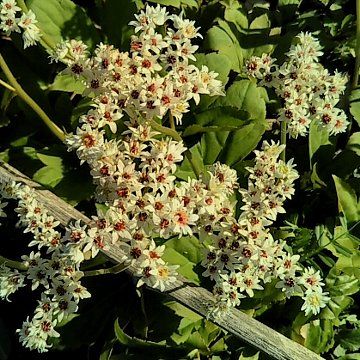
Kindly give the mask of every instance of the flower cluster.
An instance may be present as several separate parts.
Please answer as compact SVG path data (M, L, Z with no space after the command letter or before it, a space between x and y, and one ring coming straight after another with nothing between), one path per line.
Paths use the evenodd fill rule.
M38 290L42 293L32 319L27 319L23 324L22 328L18 330L22 344L31 350L35 349L44 353L51 346L48 342L49 337L59 337L54 327L66 316L77 311L80 299L91 297L89 293L80 281L83 274L80 270L80 265L85 256L89 257L88 250L94 248L96 229L88 229L77 222L68 227L64 236L57 230L59 223L43 207L37 200L35 191L26 185L13 182L0 185L0 198L7 199L16 199L18 204L15 210L18 215L18 226L24 228L24 233L31 233L34 239L29 243L29 247L36 248L27 255L22 256L22 263L23 272L6 266L6 261L0 269L0 298L8 300L9 296L29 282L33 291Z
M165 8L146 6L146 10L135 16L137 20L129 23L135 27L135 34L131 39L131 52L122 52L110 45L100 44L96 48L94 56L90 57L85 46L82 42L73 40L64 42L58 45L56 50L52 57L56 61L61 60L67 63L68 67L63 74L71 74L80 79L87 85L84 95L95 95L94 107L83 121L88 123L90 127L103 127L108 125L112 132L116 132L116 121L122 117L124 112L133 117L140 113L144 117L151 120L155 117L163 118L169 112L176 119L177 123L181 123L183 114L189 111L189 102L192 98L196 104L200 101L200 94L217 95L223 95L221 82L215 78L219 75L203 65L200 70L192 63L196 61L194 54L199 47L192 44L192 40L201 36L193 21L185 20L182 15L169 15Z
M22 28L22 36L24 43L24 48L34 45L40 40L41 34L39 29L36 25L37 21L34 14L31 9L26 13L22 13L20 17L17 17L17 13L21 12L21 8L16 5L16 0L2 0L0 3L0 30L4 32L8 37L12 32L20 33Z
M297 44L292 45L287 55L287 61L280 66L274 64L275 60L265 53L260 57L252 57L247 63L247 73L252 77L259 79L261 84L267 87L273 88L284 104L279 112L279 120L287 122L289 135L294 138L305 136L312 121L326 128L330 134L337 134L345 131L349 123L344 111L335 106L338 102L346 87L347 77L337 72L332 75L319 63L319 58L322 54L320 45L318 40L308 33L300 33L297 37Z
M206 268L203 276L208 276L215 281L214 293L218 300L216 311L240 304L240 299L246 296L254 297L254 290L262 290L264 284L271 282L277 277L280 281L275 285L283 290L287 297L302 294L305 288L303 309L307 312L317 313L324 306L325 296L319 300L322 295L322 285L319 273L315 273L313 269L305 270L302 274L302 269L298 262L300 257L296 255L290 255L284 249L285 242L274 240L267 227L275 221L278 213L284 213L283 202L294 194L294 181L299 177L291 161L286 163L278 159L285 146L264 141L261 151L255 151L255 166L246 169L249 171L248 188L238 190L242 196L241 214L238 220L233 219L226 224L222 224L222 229L211 234L212 243L208 247L205 258L202 263Z
M182 141L175 141L169 138L159 138L159 133L153 131L145 119L127 123L128 127L121 140L107 140L101 130L92 129L86 125L79 127L76 134L69 135L66 141L70 150L75 148L81 161L85 161L90 165L93 178L97 185L96 196L98 201L104 203L108 209L105 214L99 214L97 221L105 236L110 236L112 243L119 243L126 253L125 261L135 267L140 278L138 285L144 284L164 290L167 283L175 281L175 267L167 264L161 259L165 246L155 246L154 238L168 239L175 236L179 237L187 235L220 227L221 222L225 222L232 216L233 208L228 196L236 182L236 172L225 165L215 164L210 168L207 179L191 179L177 183L174 174L178 163L182 161L185 148Z

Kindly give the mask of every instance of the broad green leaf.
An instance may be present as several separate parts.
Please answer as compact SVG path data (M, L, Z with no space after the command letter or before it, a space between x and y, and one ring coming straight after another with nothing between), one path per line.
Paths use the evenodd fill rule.
M260 353L258 351L256 354L252 356L248 356L241 354L238 360L258 360L259 358Z
M230 133L227 139L226 144L220 156L220 160L229 165L234 166L241 161L256 147L265 131L266 127L266 123L258 121L253 121L236 131Z
M356 132L351 135L346 146L347 149L354 152L359 156L360 156L360 132Z
M49 155L43 153L39 153L38 151L37 156L41 162L45 165L55 167L59 167L60 169L63 165L62 164L62 158L57 156Z
M346 349L350 350L351 351L356 351L360 349L360 329L350 329L348 330L344 330L340 331L338 335L340 344Z
M52 91L58 91L69 92L77 94L82 94L85 89L85 85L79 80L75 79L73 76L59 73L55 78L53 83L49 86L49 90Z
M171 248L175 250L180 254L187 258L191 262L195 264L199 263L203 257L202 251L203 247L199 242L197 238L193 236L186 236L179 238L174 238L169 240L165 243L167 248Z
M178 8L180 7L180 0L150 0L148 1L154 3L159 4L165 6L172 6Z
M186 7L195 8L199 8L199 3L195 0L181 0L181 7L185 7L186 9Z
M270 23L268 16L266 13L265 13L260 16L255 18L251 23L249 28L252 29L265 29L269 28L271 24Z
M100 40L94 25L83 9L70 0L28 0L27 5L35 14L38 22L37 25L41 30L52 42L51 47L64 40L69 39L76 39L81 40L91 47L94 47Z
M317 353L321 353L326 351L332 347L333 343L334 331L332 322L329 320L315 320L307 324L302 327L301 333L305 338L304 345L309 349Z
M204 149L201 144L198 143L191 148L190 148L189 152L189 156L191 156L192 162L195 164L196 168L200 170L202 173L205 169L204 160L203 162L204 154ZM179 179L188 180L188 178L196 178L193 168L188 158L186 156L182 163L177 169L175 174Z
M338 206L339 212L342 212L345 216L346 219L349 226L353 225L360 220L360 205L355 192L345 181L333 175L333 179L335 184L338 200Z
M341 296L352 295L359 291L359 280L352 276L346 275L348 274L343 274L340 270L336 268L332 268L327 277L326 278L326 285L329 292L330 296Z
M218 26L213 26L208 32L205 40L206 48L217 51L222 55L224 55L230 60L231 64L231 68L235 71L240 72L242 65L243 61L243 57L241 49L234 35L229 35L225 30ZM225 22L223 23L227 26Z
M100 20L103 29L108 38L109 43L119 47L122 50L128 50L130 42L131 35L134 34L134 27L128 25L129 22L135 20L135 15L138 11L138 2L133 0L108 0L100 3Z
M329 135L328 131L324 127L320 125L315 121L314 121L310 123L309 134L309 157L311 166L313 166L315 162L314 160L314 156L321 146L327 145L331 144L329 140Z
M62 158L57 156L49 155L42 153L36 153L37 157L45 166L40 169L33 175L33 179L43 185L48 187L53 188L61 181L64 176L64 168Z
M175 312L175 314L181 317L191 321L196 322L202 319L203 317L194 312L183 305L175 301L168 301L163 304L168 307Z
M225 97L220 98L216 101L215 106L230 106L242 111L245 111L247 115L246 119L261 120L265 120L266 110L265 97L267 92L263 93L263 88L257 87L256 82L249 80L241 80L235 82L227 89Z
M9 117L7 115L7 110L9 107L12 101L17 95L13 92L6 89L4 89L3 95L2 95L0 103L0 128L6 126L10 123Z
M197 284L199 284L199 280L198 275L194 272L193 267L194 269L195 264L190 261L189 260L189 259L178 252L174 249L170 247L166 247L164 253L162 257L164 261L165 261L172 265L179 265L177 272L182 275L187 279Z
M207 126L205 127L200 125L194 124L189 126L188 126L182 134L183 137L191 136L200 133L218 132L225 131L232 131L237 130L237 129L242 126L236 127L238 126Z
M62 167L45 166L37 171L33 176L33 180L41 184L42 185L52 188L59 184L62 179L64 175Z
M351 276L351 275L355 276L360 282L360 251L358 250L354 250L354 252L352 256L341 256L336 263L336 268L337 268L342 271L346 274Z
M355 88L351 93L349 98L350 104L350 112L354 118L356 122L360 125L360 88Z

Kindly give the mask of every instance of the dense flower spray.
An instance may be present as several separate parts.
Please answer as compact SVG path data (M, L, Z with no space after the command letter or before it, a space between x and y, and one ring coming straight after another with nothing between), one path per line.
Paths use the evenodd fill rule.
M70 150L75 149L81 161L89 163L94 181L97 185L96 196L98 201L105 203L108 208L105 214L99 214L99 221L103 226L103 231L110 234L113 243L119 242L127 254L124 260L137 268L140 279L138 285L146 284L163 290L169 282L175 281L176 266L170 266L161 259L165 246L157 246L153 239L166 239L176 236L197 235L207 249L203 263L206 268L204 274L216 282L214 292L218 300L215 309L222 310L239 304L241 296L254 296L254 291L263 289L262 284L279 277L278 286L289 296L303 294L301 268L298 264L299 256L290 256L283 248L285 243L274 240L267 228L276 218L278 213L284 213L283 202L294 194L293 182L299 177L291 162L285 163L278 159L283 147L274 143L264 143L262 151L256 152L255 168L249 168L249 188L240 190L243 204L241 217L236 220L234 195L238 186L236 172L224 164L216 163L197 179L178 181L175 176L177 164L182 161L185 148L182 142L162 136L151 127L153 117L163 118L168 111L180 121L182 114L177 114L174 107L166 107L162 100L165 92L171 100L168 105L176 103L177 94L185 94L183 86L190 90L188 69L182 81L185 69L189 66L194 76L190 82L200 89L206 88L201 82L212 83L210 95L221 94L221 84L215 79L217 74L211 72L199 77L199 71L192 65L188 65L188 56L173 51L189 41L188 36L195 37L197 30L192 22L176 16L169 17L163 8L148 7L136 17L137 21L131 23L140 34L132 38L130 55L121 53L111 47L99 46L93 59L85 56L85 46L77 41L60 45L59 49L66 48L74 59L68 63L68 68L65 72L81 78L87 85L86 94L94 93L94 108L79 119L81 123L74 134L70 134L66 141ZM103 129L106 124L115 133L116 128L111 119L123 116L124 112L128 115L127 130L117 139L108 140ZM164 37L153 30L161 24L170 19L176 30L168 29L168 35ZM163 45L151 52L153 74L143 67L144 60L150 56L147 49L154 43ZM194 92L188 91L187 100L194 98ZM148 33L156 37L157 41L148 40ZM96 90L90 83L96 78ZM121 67L116 69L119 56ZM80 56L74 55L77 48ZM111 114L105 115L106 108ZM159 74L165 74L165 80Z
M81 225L79 221L69 225L64 234L60 233L59 224L43 207L37 200L35 191L27 185L13 182L0 184L0 198L3 204L8 200L14 199L18 202L15 209L19 219L17 225L24 229L24 233L30 233L34 239L28 244L33 250L28 254L21 257L24 270L20 271L6 267L6 261L0 269L0 297L10 301L9 296L28 283L32 291L40 291L40 297L32 320L28 317L19 331L20 340L27 348L45 352L50 348L49 338L60 336L54 328L63 318L77 311L79 300L90 297L89 293L79 280L84 276L80 269L80 264L86 258L92 258L88 250L93 248L97 232L96 227L92 229Z
M281 98L283 105L279 112L279 121L285 121L288 125L288 132L291 137L296 138L307 134L311 122L315 122L320 126L325 127L330 134L337 134L345 131L349 123L344 111L336 107L340 96L344 93L348 79L345 75L335 72L332 76L319 62L319 57L323 54L318 40L308 33L301 33L296 37L297 43L291 47L287 54L287 60L280 66L275 64L275 59L265 53L260 57L252 57L247 63L247 74L258 79L261 85L274 89L277 95Z
M180 181L176 176L177 165L182 162L186 148L180 137L171 138L163 134L160 124L169 121L174 133L173 117L180 125L192 99L198 105L201 93L212 96L223 95L223 87L216 74L203 65L199 70L195 65L197 47L191 40L200 36L194 22L177 15L170 15L165 8L146 6L130 24L136 28L131 40L131 52L122 52L110 45L99 44L91 57L84 42L76 40L61 42L51 56L53 61L63 61L67 66L63 74L71 74L85 85L84 95L92 98L92 106L88 113L81 116L75 133L67 135L66 141L69 151L74 150L82 163L88 163L96 187L95 196L97 202L104 205L93 218L93 226L85 226L78 222L69 224L63 236L57 228L59 223L43 210L35 199L33 190L21 184L6 184L1 188L0 217L5 216L6 199L17 198L18 204L19 224L35 236L28 246L38 248L22 258L26 268L23 272L4 266L0 274L0 296L6 299L29 280L33 290L42 289L41 298L32 319L27 319L19 331L22 343L29 348L45 352L50 346L47 338L59 336L55 328L62 319L77 310L79 299L91 296L79 281L84 276L80 269L81 262L97 255L99 251L111 246L120 246L124 253L123 262L133 267L138 278L138 287L144 284L162 291L176 280L178 266L169 264L163 259L165 239L195 235L204 246L203 274L215 282L214 293L216 300L213 311L218 314L231 307L239 305L241 297L254 296L254 291L263 289L264 284L274 281L287 297L294 295L302 296L304 301L302 309L307 314L319 312L327 300L320 274L311 268L304 269L299 262L299 256L290 254L284 250L284 242L272 238L270 227L280 213L285 213L284 202L294 194L294 181L299 177L292 160L286 163L278 158L285 146L272 142L264 142L261 150L255 152L254 166L248 168L249 176L247 189L239 189L236 171L218 162L210 166L198 177ZM248 65L251 74L265 80L266 75L272 75L273 60L263 57ZM294 61L285 67L275 70L287 79L292 79L289 67L301 66ZM319 53L310 51L314 65ZM236 197L241 198L241 204L237 204ZM268 83L276 83L273 77ZM236 217L236 210L242 213Z

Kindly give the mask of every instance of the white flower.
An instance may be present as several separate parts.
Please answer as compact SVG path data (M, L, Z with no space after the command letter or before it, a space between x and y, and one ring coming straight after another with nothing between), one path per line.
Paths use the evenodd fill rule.
M25 276L17 270L15 269L13 270L5 266L7 264L6 263L0 267L0 298L9 301L8 297L15 292L21 287L25 286L24 282L25 278Z
M330 299L327 292L322 292L321 288L316 288L314 289L310 289L306 290L305 295L301 298L305 301L304 302L301 309L303 311L305 311L305 315L307 315L311 313L315 315L316 315L320 312L321 308L324 308Z
M36 20L35 15L32 11L33 10L29 10L26 14L24 12L23 15L22 15L18 24L24 30L22 35L24 43L24 48L28 48L26 47L34 45L40 40L41 34L39 28L35 25L38 21Z

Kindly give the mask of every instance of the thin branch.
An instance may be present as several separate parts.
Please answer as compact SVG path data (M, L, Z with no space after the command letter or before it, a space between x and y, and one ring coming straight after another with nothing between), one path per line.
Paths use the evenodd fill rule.
M13 92L16 92L15 88L11 86L11 85L0 79L0 85Z
M51 120L47 115L33 99L25 92L21 86L17 81L7 65L5 60L0 52L0 66L7 78L10 83L14 88L19 97L22 99L36 112L46 125L53 133L56 136L63 142L65 138L65 133L53 122Z

